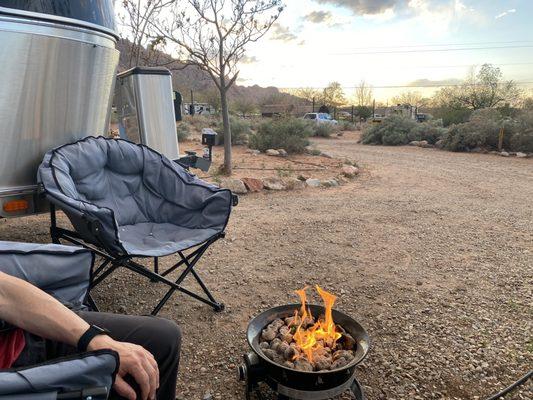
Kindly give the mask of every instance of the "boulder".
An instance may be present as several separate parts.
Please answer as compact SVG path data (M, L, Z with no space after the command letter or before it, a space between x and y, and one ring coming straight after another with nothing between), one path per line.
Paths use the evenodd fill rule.
M334 158L333 156L327 153L323 152L322 152L319 154L323 157L331 159Z
M298 190L305 189L306 187L306 183L298 179L294 178L288 178L283 181L285 185L288 190Z
M359 169L353 166L349 165L344 165L342 168L342 174L347 177L350 178L352 178L359 174Z
M259 150L251 149L247 149L246 152L247 153L249 154L256 155L260 154L260 151Z
M320 187L321 185L321 184L320 180L311 178L306 180L306 184L310 187Z
M222 181L220 187L222 188L231 190L234 194L246 194L248 191L244 183L239 179L228 178L223 180Z
M526 153L521 152L517 152L516 155L517 158L526 158L528 157Z
M272 156L278 156L280 155L279 151L272 149L268 149L266 152L267 155Z
M278 151L280 156L283 157L287 157L288 155L287 151L283 149L279 149L276 151Z
M333 179L329 179L321 181L322 186L327 187L337 187L339 186L339 182L337 180Z
M277 191L286 189L285 185L281 179L276 177L273 177L269 178L263 178L262 182L264 186L264 189Z
M441 138L441 140L439 140L435 143L435 147L440 149L444 148L444 142Z
M418 141L412 141L408 144L411 146L419 146L420 144L420 142Z
M263 182L261 179L253 178L243 178L242 180L249 192L259 192L263 190L264 188Z
M500 156L504 157L508 157L511 155L508 153L509 152L503 151L499 153Z

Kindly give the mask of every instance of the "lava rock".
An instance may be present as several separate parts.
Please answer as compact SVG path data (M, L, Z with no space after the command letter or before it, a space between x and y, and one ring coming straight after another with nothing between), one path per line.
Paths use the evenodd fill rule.
M311 363L304 359L299 359L294 362L294 369L301 371L310 372L312 372L314 369Z

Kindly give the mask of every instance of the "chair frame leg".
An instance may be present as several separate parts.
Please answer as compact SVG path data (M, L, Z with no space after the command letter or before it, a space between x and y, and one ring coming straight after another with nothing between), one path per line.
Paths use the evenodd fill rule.
M218 303L194 268L209 247L215 242L225 236L224 232L218 234L199 246L187 255L181 251L177 252L180 258L178 262L163 272L159 272L159 257L154 257L154 271L137 262L130 256L116 257L97 247L87 243L75 232L57 226L56 212L55 207L51 204L51 224L50 231L53 243L61 243L60 239L88 249L104 260L91 273L90 291L103 281L117 269L121 267L128 269L145 277L153 282L162 283L170 287L169 289L151 312L152 315L157 315L176 291L181 292L212 307L218 313L225 309L224 303ZM206 297L199 295L181 286L182 283L189 274L193 276ZM167 276L182 266L186 267L175 281L168 279ZM96 303L89 294L87 302L93 309L98 310Z

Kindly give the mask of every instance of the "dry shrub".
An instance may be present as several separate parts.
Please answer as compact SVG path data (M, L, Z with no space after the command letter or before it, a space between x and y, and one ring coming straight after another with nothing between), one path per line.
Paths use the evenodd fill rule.
M383 120L380 124L372 124L367 126L362 135L362 144L373 144L393 146L400 145L405 145L413 141L418 141L425 140L432 144L436 143L446 131L434 121L429 122L419 123L410 118L399 115L391 115Z
M482 109L474 111L469 121L461 124L452 125L443 139L443 143L445 148L451 151L467 151L477 148L483 148L489 150L497 149L499 140L500 129L504 127L504 135L503 148L509 151L533 152L533 113L529 111L525 111L518 113L515 117L511 118L504 117L497 109Z
M284 118L286 119L272 120L262 123L259 127L257 133L250 135L249 142L250 147L264 152L269 149L284 149L289 153L303 153L309 144L308 137L312 135L312 130L309 124L305 121L301 119L291 118Z

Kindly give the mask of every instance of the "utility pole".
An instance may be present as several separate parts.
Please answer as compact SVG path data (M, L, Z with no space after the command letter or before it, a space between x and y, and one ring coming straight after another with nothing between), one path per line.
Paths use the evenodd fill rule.
M354 107L352 104L351 109L351 121L353 125L354 122Z
M313 97L312 102L312 111L314 114L315 110L315 97Z
M375 118L375 116L376 102L374 98L373 103L373 112L372 110L373 114L373 118Z
M190 110L189 114L192 116L193 116L195 115L195 111L194 100L193 90L191 90L190 93L191 99Z

